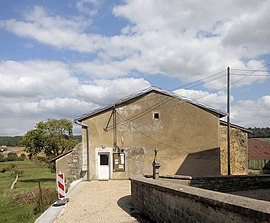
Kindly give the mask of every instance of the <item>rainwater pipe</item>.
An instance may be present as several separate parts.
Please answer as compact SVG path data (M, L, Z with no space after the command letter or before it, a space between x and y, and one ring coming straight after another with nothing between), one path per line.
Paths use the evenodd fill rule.
M75 123L81 126L82 126L83 129L86 129L86 138L87 154L87 181L90 181L90 161L89 146L89 140L88 129L88 125L83 124L83 123L78 121L77 119L75 122Z

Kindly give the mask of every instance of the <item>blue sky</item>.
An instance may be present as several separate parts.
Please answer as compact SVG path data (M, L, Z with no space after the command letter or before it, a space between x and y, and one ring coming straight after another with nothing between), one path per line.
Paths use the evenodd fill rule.
M222 110L226 109L226 68L231 66L232 80L232 101L231 114L232 122L247 127L263 127L270 126L269 110L270 106L270 82L269 71L270 58L269 1L236 1L230 0L221 2L212 0L201 1L177 0L168 1L158 0L129 0L123 1L87 0L64 0L51 1L45 0L1 0L0 5L0 126L0 135L21 135L33 128L37 122L55 118L65 118L72 119L93 109L153 85L199 101ZM201 79L200 86L186 85ZM253 73L247 70L262 69ZM211 78L206 77L221 72ZM78 128L74 131L79 132Z

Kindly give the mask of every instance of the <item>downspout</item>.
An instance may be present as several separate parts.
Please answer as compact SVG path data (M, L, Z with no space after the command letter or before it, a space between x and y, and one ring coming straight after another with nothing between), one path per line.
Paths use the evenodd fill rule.
M89 140L88 129L88 125L83 124L83 123L76 120L75 123L81 126L82 126L83 129L86 129L86 138L87 154L87 181L90 181L90 161L89 146Z

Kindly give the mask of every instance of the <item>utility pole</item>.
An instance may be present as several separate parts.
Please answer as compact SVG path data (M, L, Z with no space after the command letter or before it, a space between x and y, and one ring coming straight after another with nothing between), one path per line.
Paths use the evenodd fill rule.
M117 128L116 124L117 126L116 113L116 109L114 105L112 113L113 115L113 144L115 145L113 145L116 150L117 148Z
M227 153L228 152L227 156L228 162L228 175L231 175L230 160L230 67L228 67L227 70L227 143L228 149Z

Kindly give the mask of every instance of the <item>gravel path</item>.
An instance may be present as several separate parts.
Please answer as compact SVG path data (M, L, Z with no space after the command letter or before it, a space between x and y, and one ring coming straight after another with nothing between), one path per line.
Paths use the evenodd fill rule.
M141 222L146 223L151 222L141 216L141 214L132 208L131 203L130 180L111 180L109 181L99 181L83 182L78 185L69 195L70 201L56 219L53 223L86 223L90 222L93 223L97 222L100 223L104 222L105 223L130 223Z

